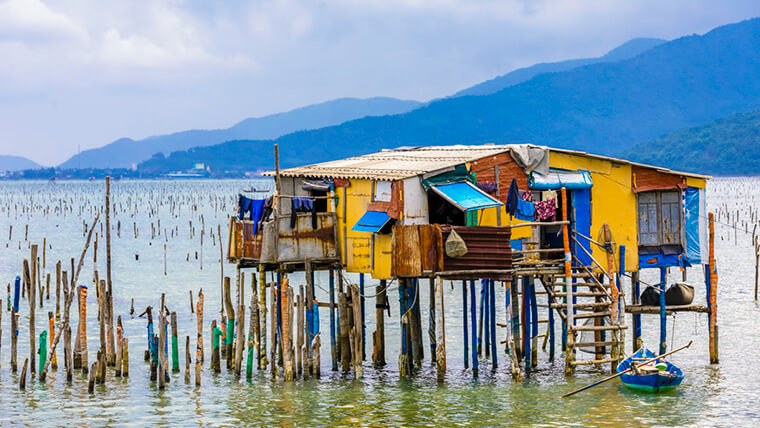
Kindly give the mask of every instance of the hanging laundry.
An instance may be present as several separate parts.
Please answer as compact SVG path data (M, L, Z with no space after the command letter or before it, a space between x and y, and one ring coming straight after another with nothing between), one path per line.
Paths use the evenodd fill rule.
M297 221L297 212L312 212L312 225L313 229L317 229L317 215L315 206L314 201L312 197L292 197L291 200L292 204L291 215L291 228L295 228Z
M517 208L515 213L515 217L520 220L529 221L533 221L535 218L535 206L532 202L526 201L522 199L518 199L517 204Z
M520 198L525 201L532 202L533 202L533 194L531 190L527 190L523 191L520 191Z
M515 178L513 177L510 184L507 197L505 206L506 210L510 215L514 216L517 209L518 202L519 198L519 190Z
M539 219L543 220L550 219L553 221L556 219L556 199L549 199L539 202L535 202L535 207L536 213Z
M253 229L253 234L256 234L259 222L260 222L265 203L265 199L251 199L239 194L239 212L238 217L242 220L246 213L250 213L248 218L254 222Z
M262 209L261 215L259 219L260 222L267 221L272 213L273 212L274 198L273 196L268 196L270 197L266 198Z
M555 204L555 208L558 208L558 204L557 191L553 190L542 191L542 195L541 199L544 200L548 200L553 199Z
M476 185L479 189L491 195L495 194L497 191L498 187L497 183L493 182L477 182Z

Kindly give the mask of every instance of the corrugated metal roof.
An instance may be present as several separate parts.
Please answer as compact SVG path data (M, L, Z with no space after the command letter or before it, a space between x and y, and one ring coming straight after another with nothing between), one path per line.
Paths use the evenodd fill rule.
M510 146L506 145L483 145L473 146L455 145L453 146L434 146L386 150L376 153L339 160L281 170L281 175L289 177L312 177L360 179L399 180L449 168L466 162L470 162L507 151ZM267 176L274 176L272 171L263 174Z
M403 147L395 149L388 149L375 153L338 160L281 170L281 175L288 177L337 178L354 179L399 180L424 174L441 171L467 162L471 162L508 151L516 145L503 145L485 144L477 145L427 146L423 147ZM707 179L712 176L672 170L656 166L643 164L612 157L597 155L581 151L538 146L545 148L554 153L563 153L605 160L621 164L625 164L654 169L663 173ZM270 171L263 174L265 176L275 176L274 172Z

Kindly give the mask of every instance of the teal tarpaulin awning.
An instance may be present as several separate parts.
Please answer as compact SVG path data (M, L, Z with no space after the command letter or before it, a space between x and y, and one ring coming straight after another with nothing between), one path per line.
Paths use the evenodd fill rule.
M350 230L355 231L378 233L387 224L391 221L391 217L387 213L379 211L367 211Z
M543 174L533 171L529 180L529 188L533 190L556 190L564 187L569 190L580 190L589 189L593 186L589 171L568 171L550 170L547 174Z
M455 183L431 185L431 189L447 201L462 211L469 211L492 207L502 206L503 203L484 192L468 182L459 182Z

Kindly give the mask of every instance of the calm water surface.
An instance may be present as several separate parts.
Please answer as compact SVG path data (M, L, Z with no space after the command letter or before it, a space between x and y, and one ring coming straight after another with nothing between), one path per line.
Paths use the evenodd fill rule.
M741 220L750 220L750 210L760 209L760 178L715 179L708 190L708 209L732 212L731 220L722 213L721 222L733 224L738 209L738 231L718 223L716 234L719 284L720 365L708 364L707 317L703 314L682 313L668 319L669 348L695 340L691 348L674 356L673 361L684 369L687 378L677 391L657 396L628 393L615 381L563 400L559 395L604 376L603 370L581 369L573 379L565 379L559 348L555 364L548 361L548 353L539 351L539 367L519 382L512 381L502 348L497 370L482 360L479 380L463 368L461 285L446 288L447 381L438 385L427 351L424 369L412 380L399 381L397 366L399 337L397 291L388 291L392 306L390 319L386 318L386 367L378 371L365 362L365 377L359 381L330 370L328 311L321 312L322 344L322 379L289 383L271 382L267 373L255 373L253 381L239 380L225 371L216 376L208 369L209 339L205 334L207 360L200 389L184 383L183 373L173 375L167 389L161 392L149 379L148 365L141 360L147 342L145 319L128 315L132 297L138 314L148 305L158 307L161 291L167 294L167 305L179 315L180 365L184 371L184 337L189 334L195 347L195 317L190 312L188 291L203 288L206 296L204 332L219 313L220 259L217 224L226 240L225 224L239 190L252 186L267 189L268 181L113 182L113 201L116 205L112 249L115 310L122 317L126 336L130 339L130 378L118 379L111 377L91 395L87 394L86 377L78 373L69 387L60 373L53 372L45 383L30 380L25 391L18 390L18 375L10 370L10 319L4 302L0 354L0 425L176 425L187 426L262 425L425 426L484 425L707 426L757 426L760 422L759 329L760 309L754 299L754 256L751 240L751 222L747 234ZM91 222L96 208L103 204L103 182L2 182L0 189L0 286L13 281L29 252L28 244L48 241L46 273L54 273L55 261L62 260L66 271L73 256L78 258L84 241L82 221ZM79 283L89 285L95 267L105 276L105 239L100 240L97 267L89 253ZM95 294L90 292L88 330L91 363L98 346ZM20 366L28 355L28 304L22 300L19 346ZM657 316L644 316L644 341L655 349L659 335ZM697 303L705 301L702 269L689 268L688 277L697 287ZM47 310L55 310L54 293L37 314L37 334L47 327ZM367 298L367 335L374 331L374 299ZM318 273L317 299L327 301L327 277ZM151 224L161 220L161 235L151 236ZM657 282L659 273L654 271L643 274L644 281ZM206 229L201 258L201 215ZM302 276L292 275L292 285L303 284ZM423 326L427 326L427 305L422 306ZM167 275L164 275L164 242L167 247ZM367 294L372 295L376 281L367 282ZM225 275L234 273L234 266L224 263ZM422 286L421 302L428 302L427 289ZM498 323L504 321L504 308L497 310ZM502 286L496 305L504 306ZM24 240L24 226L29 224L28 242ZM679 278L681 272L671 272L671 282ZM117 220L121 223L121 237L116 236ZM72 312L72 324L75 329L77 315ZM140 230L135 238L133 224Z

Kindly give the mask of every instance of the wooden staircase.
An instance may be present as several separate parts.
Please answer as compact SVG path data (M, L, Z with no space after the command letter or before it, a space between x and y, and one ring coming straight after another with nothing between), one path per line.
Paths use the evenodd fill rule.
M571 305L574 311L574 325L568 327L566 369L571 373L576 366L610 364L613 371L623 358L624 342L624 330L628 328L623 322L624 318L617 316L619 309L614 301L609 282L603 282L595 275L589 272L585 267L573 268L572 274L575 290L572 294L575 303ZM556 274L546 277L542 282L550 298L550 309L554 309L566 325L568 320L568 292L565 282L565 274ZM582 348L593 348L592 354L593 358L589 360L577 360L577 351ZM578 341L580 332L593 332L594 337L592 341ZM589 319L593 319L593 325L584 325Z

